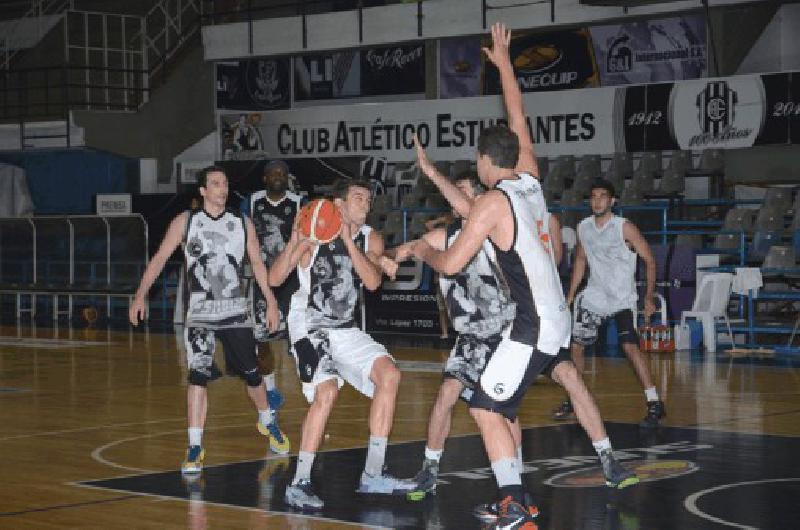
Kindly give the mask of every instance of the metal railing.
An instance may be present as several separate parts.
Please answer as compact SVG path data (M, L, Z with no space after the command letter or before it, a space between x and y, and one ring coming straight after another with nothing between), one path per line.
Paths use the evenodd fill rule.
M44 16L53 15L63 15L67 10L72 8L74 0L36 0L31 3L31 8L21 17L15 21L15 23L7 33L0 37L1 46L0 51L2 55L0 59L0 69L9 69L11 60L24 48L14 47L14 42L21 38L21 33L27 29L26 26L29 21L40 19Z

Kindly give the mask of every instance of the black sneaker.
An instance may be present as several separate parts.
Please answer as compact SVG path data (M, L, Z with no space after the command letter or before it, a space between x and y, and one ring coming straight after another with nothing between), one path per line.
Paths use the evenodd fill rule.
M560 404L557 408L553 410L552 415L553 419L559 421L563 421L570 420L575 418L574 409L569 398Z
M529 530L538 530L538 526L534 523L534 516L526 508L514 500L511 496L508 496L499 502L497 519L488 528L494 530L516 530L520 529Z
M430 459L425 459L422 469L417 474L414 479L417 484L416 489L418 491L428 493L435 493L439 470L439 464L436 460Z
M643 420L640 423L640 427L653 428L658 426L660 420L666 417L666 410L663 401L660 400L656 401L647 401L647 413Z
M481 504L477 506L473 509L473 515L484 523L494 523L498 517L500 501L496 501L491 503ZM530 516L534 518L540 514L537 506L533 504L532 498L529 493L525 492L525 504L527 505Z
M615 458L612 451L609 448L600 453L600 458L607 486L616 489L622 489L639 483L639 479L635 473L623 467Z

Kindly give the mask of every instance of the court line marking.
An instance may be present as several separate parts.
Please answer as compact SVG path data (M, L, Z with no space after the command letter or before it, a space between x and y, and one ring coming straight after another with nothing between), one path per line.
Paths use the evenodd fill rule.
M720 524L746 530L757 530L757 527L753 527L725 520L711 515L701 510L697 507L697 502L699 498L709 493L741 486L755 485L768 483L783 482L800 482L800 476L793 478L786 478L766 479L725 484L699 491L690 495L685 499L684 504L685 509L694 515L707 520Z
M334 523L349 526L377 530L392 530L391 528L347 521L320 516L290 512L282 512L252 507L248 507L225 503L202 500L202 504L236 509L263 514L270 516L292 518L297 518L328 523ZM168 500L190 503L199 501L194 501L180 497L173 497L140 492L136 492L132 496L152 498L161 501L170 501ZM89 489L110 491L123 493L130 493L129 491L106 487L86 484L78 482L68 482L67 485L75 486Z
M50 431L42 431L34 433L12 435L0 437L0 442L21 439L46 436L45 437L57 435L91 431L95 430L108 429L165 423L174 422L187 422L186 416L179 416L181 417L159 419L155 420L147 420L139 422L132 422L109 424ZM220 419L229 418L239 416L246 416L254 414L253 412L237 413L210 415L207 418ZM281 414L286 413L305 412L307 407L303 408L281 409ZM337 405L337 408L353 408L366 406L357 404L345 404L341 405ZM405 402L397 404L408 405L413 405L428 402Z
M136 498L138 496L134 494L127 495L108 499L103 499L67 504L55 505L12 512L0 512L0 517L7 517L23 515L31 513L36 513L45 512L62 509L67 509L114 502Z

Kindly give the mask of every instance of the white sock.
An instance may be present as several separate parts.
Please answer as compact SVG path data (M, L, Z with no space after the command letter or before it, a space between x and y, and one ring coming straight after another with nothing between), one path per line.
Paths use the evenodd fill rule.
M270 409L266 409L264 410L259 410L258 412L259 422L265 426L273 422L274 418L274 412Z
M492 463L490 463L499 487L521 485L521 477L517 462L515 458L502 458Z
M271 391L276 389L275 382L275 375L273 372L272 374L266 375L263 376L263 379L266 386L266 391Z
M522 458L522 449L521 445L516 447L516 457L518 465L520 472L524 471L524 466Z
M426 446L425 451L425 460L433 460L439 462L443 453L443 449L441 450L435 450L431 449Z
M296 473L292 482L292 486L296 484L301 480L311 480L311 470L315 457L315 453L311 452L306 452L301 450L298 454Z
M202 442L203 428L193 428L189 427L188 430L189 446L202 446Z
M600 455L602 451L611 450L612 448L610 441L608 437L600 440L596 442L591 442L594 448L598 455Z
M658 393L656 388L654 385L653 387L645 389L646 400L649 402L654 401L658 401L659 399Z
M370 436L369 440L367 456L364 471L371 476L377 476L382 475L388 438L384 437Z

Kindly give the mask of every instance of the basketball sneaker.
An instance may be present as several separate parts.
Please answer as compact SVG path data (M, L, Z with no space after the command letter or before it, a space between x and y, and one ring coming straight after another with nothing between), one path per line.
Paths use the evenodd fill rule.
M570 420L575 418L574 409L570 400L568 399L560 404L557 408L553 410L552 415L553 419L560 421Z
M283 395L276 387L275 389L266 391L266 395L269 407L272 411L276 411L281 408L285 400Z
M494 530L515 530L519 529L530 530L538 530L538 526L534 523L534 518L524 506L514 500L511 496L508 496L499 502L497 519L487 528Z
M635 473L623 467L615 458L612 451L609 448L600 452L600 458L607 486L616 489L622 489L639 483L639 479Z
M666 417L666 410L663 401L660 400L656 401L648 401L647 406L647 412L645 417L640 423L640 427L653 428L658 426L660 420Z
M422 468L414 478L416 485L416 489L428 493L435 493L439 470L439 462L432 459L425 459Z
M277 417L275 417L271 423L265 425L260 422L257 422L257 428L260 433L265 436L268 437L270 449L277 454L287 454L290 450L291 445L289 440L281 430L277 423Z
M310 481L304 479L287 487L284 496L284 502L288 505L297 509L305 511L310 510L321 510L324 506L323 502L313 491Z
M495 501L495 502L478 505L473 510L473 515L484 523L492 523L496 521L498 517L500 501ZM531 517L535 518L540 514L537 506L533 504L533 500L529 493L525 492L525 503L528 507L528 511Z
M384 470L381 475L371 475L364 471L361 476L359 487L356 491L360 493L395 495L405 495L416 489L417 483L412 479L399 479L392 476Z
M182 474L196 474L202 471L205 453L201 446L198 445L188 446L185 459L182 464L181 470Z

